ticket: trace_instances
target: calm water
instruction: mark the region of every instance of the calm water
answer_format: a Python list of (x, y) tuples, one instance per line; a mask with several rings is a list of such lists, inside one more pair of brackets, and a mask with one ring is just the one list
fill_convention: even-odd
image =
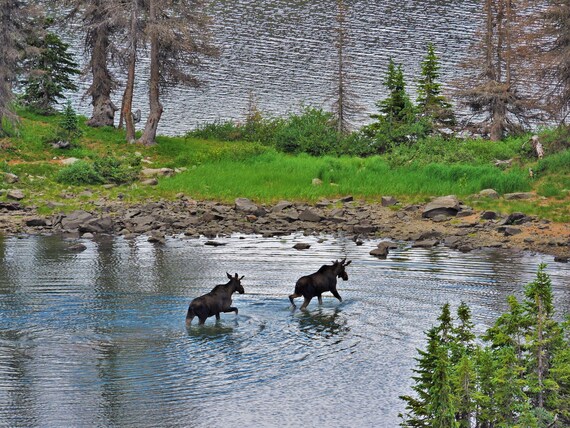
[[(558, 308), (570, 311), (570, 265), (552, 263), (552, 257), (485, 252), (461, 254), (440, 247), (431, 250), (404, 248), (391, 252), (387, 260), (379, 260), (367, 255), (375, 243), (367, 242), (361, 247), (341, 238), (292, 236), (272, 239), (249, 236), (225, 238), (226, 246), (216, 247), (204, 246), (204, 240), (169, 239), (165, 246), (155, 246), (143, 240), (129, 241), (118, 239), (85, 242), (87, 250), (78, 254), (65, 250), (69, 243), (53, 237), (0, 238), (0, 426), (44, 427), (85, 426), (183, 426), (187, 427), (248, 426), (396, 427), (403, 407), (397, 395), (408, 393), (416, 349), (424, 344), (423, 332), (434, 323), (442, 305), (449, 301), (455, 310), (462, 299), (470, 305), (477, 331), (482, 332), (505, 307), (505, 296), (521, 292), (523, 285), (533, 280), (538, 262), (548, 261)], [(288, 297), (297, 278), (345, 255), (354, 262), (348, 267), (349, 281), (338, 284), (343, 303), (326, 296), (322, 308), (312, 301), (307, 314), (289, 309)], [(226, 281), (225, 271), (242, 275), (246, 294), (234, 296), (239, 315), (223, 314), (219, 324), (209, 318), (205, 326), (186, 329), (184, 319), (189, 300)], [(297, 242), (311, 242), (311, 249), (300, 252), (291, 248)]]
[[(330, 109), (334, 101), (333, 79), (336, 66), (335, 30), (336, 0), (237, 0), (211, 0), (211, 6), (216, 44), (221, 48), (221, 59), (206, 63), (206, 68), (198, 73), (208, 83), (200, 90), (173, 88), (163, 99), (165, 110), (159, 131), (163, 134), (182, 134), (202, 123), (228, 119), (241, 120), (245, 118), (250, 93), (256, 97), (259, 109), (267, 115), (282, 115), (299, 110), (302, 104)], [(408, 0), (392, 1), (344, 0), (348, 8), (347, 26), (349, 41), (345, 49), (348, 56), (352, 98), (361, 110), (350, 118), (355, 125), (366, 123), (370, 113), (376, 112), (375, 102), (386, 96), (382, 84), (390, 57), (403, 65), (410, 92), (415, 97), (415, 81), (429, 41), (433, 42), (441, 61), (441, 81), (446, 87), (461, 72), (457, 65), (465, 56), (479, 24), (480, 0)], [(148, 62), (142, 57), (136, 89), (134, 109), (141, 108), (143, 115), (139, 128), (143, 127), (148, 111), (146, 85)], [(76, 93), (73, 106), (86, 115), (91, 113), (88, 99), (82, 101)], [(116, 104), (120, 106), (121, 87), (114, 98)], [(120, 79), (125, 73), (117, 70), (116, 77)], [(76, 45), (78, 38), (71, 37), (69, 41)], [(89, 82), (81, 82), (82, 91)], [(75, 45), (77, 53), (83, 51)]]

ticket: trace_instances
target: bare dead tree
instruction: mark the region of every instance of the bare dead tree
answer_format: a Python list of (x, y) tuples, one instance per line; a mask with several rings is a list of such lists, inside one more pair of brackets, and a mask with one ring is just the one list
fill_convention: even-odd
[(210, 19), (205, 12), (206, 0), (149, 0), (145, 5), (147, 20), (145, 28), (145, 34), (150, 46), (149, 113), (143, 134), (137, 142), (147, 145), (152, 145), (156, 143), (157, 128), (163, 112), (163, 108), (160, 98), (161, 90), (180, 84), (196, 87), (201, 84), (200, 80), (192, 73), (192, 69), (203, 64), (203, 58), (217, 55), (218, 51), (213, 44), (210, 29)]
[(135, 142), (135, 121), (132, 112), (132, 103), (134, 91), (137, 57), (138, 39), (142, 36), (139, 29), (140, 25), (139, 9), (139, 0), (126, 0), (126, 6), (130, 7), (130, 15), (127, 34), (128, 46), (124, 55), (126, 57), (127, 79), (122, 100), (120, 128), (124, 120), (126, 131), (126, 141), (130, 143)]
[(537, 118), (537, 103), (526, 94), (521, 96), (520, 86), (528, 84), (519, 79), (517, 72), (518, 68), (515, 62), (517, 17), (514, 0), (485, 0), (484, 7), (485, 20), (484, 29), (480, 33), (481, 41), (474, 46), (473, 53), (463, 65), (468, 71), (466, 77), (455, 83), (458, 88), (457, 94), (472, 111), (481, 118), (480, 124), (484, 133), (488, 133), (491, 140), (496, 141), (500, 140), (507, 134), (518, 133), (530, 126), (532, 120)]
[(528, 25), (529, 30), (525, 35), (530, 42), (531, 50), (526, 53), (525, 58), (534, 74), (534, 79), (539, 82), (538, 89), (545, 100), (545, 108), (557, 122), (562, 125), (568, 124), (568, 118), (570, 114), (570, 0), (547, 0), (541, 1), (539, 7), (535, 6)]
[(0, 134), (1, 134), (7, 121), (13, 122), (17, 119), (11, 108), (14, 97), (13, 92), (13, 86), (16, 80), (21, 59), (31, 47), (27, 44), (28, 36), (42, 27), (34, 25), (34, 20), (39, 14), (39, 10), (35, 7), (34, 2), (15, 0), (0, 0)]
[(335, 45), (337, 52), (337, 58), (336, 71), (333, 79), (335, 87), (334, 92), (334, 102), (333, 107), (337, 122), (337, 129), (339, 133), (345, 134), (351, 131), (352, 126), (349, 117), (358, 111), (358, 107), (355, 101), (356, 96), (350, 89), (350, 59), (347, 50), (347, 46), (349, 42), (349, 35), (347, 22), (348, 7), (344, 0), (336, 0), (336, 6), (337, 10), (336, 19), (337, 24), (335, 30)]

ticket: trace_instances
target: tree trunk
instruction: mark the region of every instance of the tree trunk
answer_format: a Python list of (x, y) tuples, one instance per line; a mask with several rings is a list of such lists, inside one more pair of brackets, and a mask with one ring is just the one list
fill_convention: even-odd
[(138, 142), (147, 146), (156, 144), (156, 137), (158, 125), (163, 111), (163, 107), (159, 98), (159, 85), (160, 81), (159, 64), (159, 54), (158, 37), (156, 27), (156, 0), (150, 0), (149, 9), (149, 18), (151, 25), (154, 24), (150, 38), (151, 49), (150, 50), (150, 68), (149, 91), (149, 104), (150, 110), (143, 134)]
[(91, 119), (87, 123), (91, 127), (114, 126), (114, 119), (115, 111), (118, 110), (111, 100), (111, 95), (113, 84), (112, 77), (107, 66), (107, 54), (109, 43), (109, 30), (106, 25), (101, 24), (96, 27), (92, 36), (91, 57), (91, 62), (90, 62), (93, 80), (92, 84), (87, 93), (92, 97), (93, 110)]
[(131, 19), (129, 57), (127, 81), (122, 101), (121, 118), (124, 120), (126, 128), (126, 140), (129, 144), (135, 141), (135, 128), (132, 113), (132, 104), (134, 89), (135, 72), (137, 56), (136, 53), (137, 45), (136, 41), (137, 21), (137, 0), (133, 0), (132, 4)]

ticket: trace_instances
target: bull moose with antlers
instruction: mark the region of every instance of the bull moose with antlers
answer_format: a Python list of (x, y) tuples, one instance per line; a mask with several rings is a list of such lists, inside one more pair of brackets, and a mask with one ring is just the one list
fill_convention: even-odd
[(324, 265), (315, 273), (302, 277), (296, 282), (294, 294), (289, 296), (291, 304), (295, 307), (294, 299), (298, 297), (304, 297), (304, 302), (300, 309), (303, 310), (307, 307), (313, 297), (317, 296), (319, 304), (322, 304), (322, 293), (329, 291), (340, 301), (343, 301), (336, 288), (337, 284), (337, 278), (341, 278), (346, 281), (349, 278), (344, 268), (349, 265), (351, 261), (346, 262), (346, 258), (340, 261), (336, 260), (332, 265)]

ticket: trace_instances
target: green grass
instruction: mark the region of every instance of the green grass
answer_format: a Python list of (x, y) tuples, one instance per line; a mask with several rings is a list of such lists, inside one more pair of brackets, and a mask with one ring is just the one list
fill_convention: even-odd
[[(21, 188), (27, 192), (26, 204), (38, 206), (42, 212), (49, 211), (44, 207), (47, 201), (63, 202), (66, 206), (57, 210), (93, 207), (93, 201), (103, 197), (134, 202), (163, 198), (168, 199), (181, 192), (191, 197), (231, 202), (238, 197), (246, 197), (265, 203), (286, 199), (297, 201), (314, 201), (348, 195), (377, 201), (383, 194), (396, 196), (405, 203), (426, 201), (432, 196), (455, 194), (480, 209), (496, 209), (502, 212), (521, 211), (557, 221), (569, 221), (570, 203), (570, 150), (566, 149), (537, 161), (520, 150), (526, 137), (495, 143), (482, 140), (451, 140), (431, 138), (409, 147), (398, 147), (389, 154), (365, 158), (324, 156), (318, 157), (285, 154), (260, 143), (239, 141), (225, 142), (189, 137), (159, 137), (157, 146), (148, 147), (124, 143), (124, 132), (111, 128), (90, 128), (85, 125), (85, 118), (81, 119), (82, 136), (71, 150), (53, 149), (48, 143), (56, 133), (59, 116), (44, 117), (20, 110), (21, 118), (17, 133), (10, 137), (0, 138), (0, 171), (12, 172), (20, 176), (20, 182), (12, 185), (0, 182), (0, 189)], [(80, 194), (86, 187), (61, 184), (55, 180), (63, 167), (57, 160), (66, 157), (76, 157), (89, 162), (111, 156), (125, 160), (133, 157), (137, 151), (144, 158), (143, 167), (157, 168), (161, 167), (180, 168), (184, 170), (171, 178), (162, 178), (156, 187), (144, 186), (138, 182), (109, 189), (94, 185), (86, 186), (94, 192), (94, 198), (76, 201), (65, 198), (65, 194)], [(481, 200), (468, 197), (486, 188), (493, 188), (501, 194), (533, 190), (548, 199), (524, 202)], [(495, 159), (513, 159), (512, 166), (503, 170), (493, 165)], [(319, 178), (324, 183), (319, 186), (312, 185), (313, 178)], [(534, 179), (529, 178), (528, 167), (536, 173)]]
[[(197, 166), (172, 178), (160, 181), (159, 189), (168, 192), (184, 192), (203, 198), (230, 200), (241, 196), (263, 201), (274, 201), (278, 199), (301, 199), (313, 201), (323, 197), (334, 197), (347, 194), (372, 199), (384, 195), (426, 197), (432, 195), (444, 195), (448, 194), (467, 195), (491, 187), (502, 193), (530, 190), (530, 185), (525, 173), (519, 170), (504, 172), (490, 166), (452, 165), (431, 164), (426, 166), (415, 165), (405, 168), (391, 168), (386, 160), (376, 156), (364, 159), (358, 158), (311, 157), (306, 155), (290, 156), (272, 151), (240, 160), (227, 158)], [(320, 186), (312, 185), (313, 178), (319, 178), (324, 183)]]

